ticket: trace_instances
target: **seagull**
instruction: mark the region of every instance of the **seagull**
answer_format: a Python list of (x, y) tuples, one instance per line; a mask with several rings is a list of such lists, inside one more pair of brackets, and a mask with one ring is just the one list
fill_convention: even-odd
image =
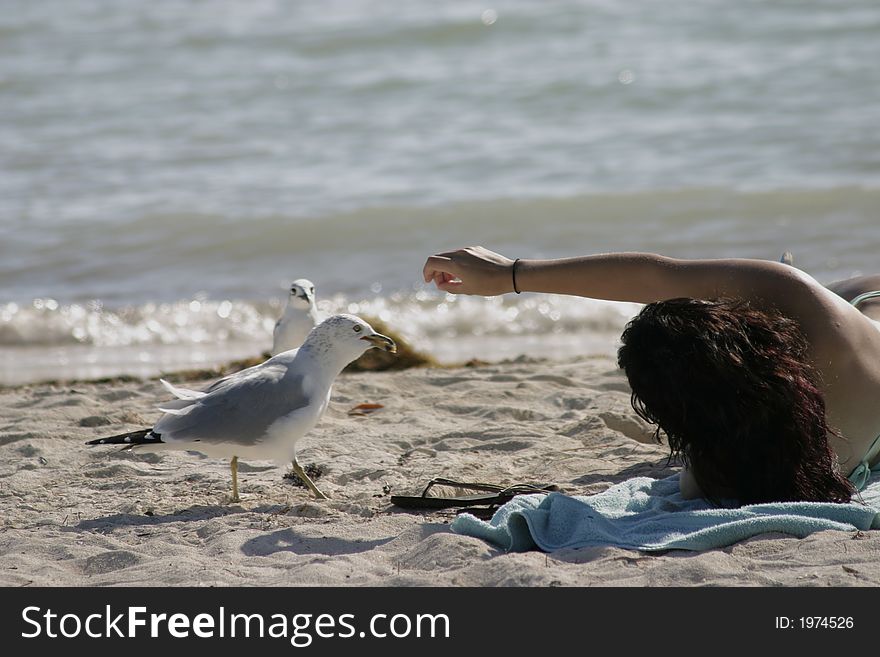
[(315, 302), (315, 288), (313, 283), (306, 279), (298, 279), (292, 283), (287, 305), (283, 314), (276, 322), (273, 333), (273, 340), (272, 355), (276, 355), (282, 352), (299, 347), (312, 329), (320, 321)]
[(300, 348), (283, 352), (258, 365), (227, 376), (201, 391), (180, 388), (162, 380), (164, 387), (177, 398), (159, 407), (164, 413), (152, 427), (110, 437), (89, 441), (86, 445), (125, 445), (126, 449), (141, 448), (151, 451), (170, 449), (196, 451), (212, 457), (231, 458), (232, 490), (230, 502), (239, 502), (237, 471), (238, 457), (292, 462), (293, 469), (317, 499), (328, 499), (311, 480), (296, 459), (296, 447), (301, 438), (315, 426), (328, 406), (333, 382), (345, 366), (374, 346), (396, 354), (396, 345), (392, 339), (375, 331), (368, 323), (353, 315), (335, 315), (325, 320), (312, 330)]

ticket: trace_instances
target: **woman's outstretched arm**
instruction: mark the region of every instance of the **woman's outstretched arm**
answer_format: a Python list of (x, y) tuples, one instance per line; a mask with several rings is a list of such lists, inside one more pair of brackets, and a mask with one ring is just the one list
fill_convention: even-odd
[(471, 247), (430, 256), (424, 267), (425, 282), (434, 281), (439, 289), (452, 293), (485, 295), (490, 296), (513, 291), (514, 274), (518, 291), (554, 293), (617, 301), (647, 303), (681, 297), (710, 299), (724, 296), (736, 298), (763, 299), (778, 307), (782, 298), (791, 300), (811, 291), (819, 283), (799, 270), (783, 264), (759, 260), (734, 259), (712, 260), (681, 260), (648, 253), (613, 253), (547, 260), (520, 259), (513, 272), (514, 260), (480, 247)]
[[(515, 274), (517, 289), (523, 291), (565, 294), (614, 301), (648, 303), (683, 297), (712, 300), (722, 297), (748, 300), (757, 307), (776, 310), (798, 321), (818, 361), (845, 363), (853, 348), (870, 341), (872, 349), (880, 348), (880, 334), (857, 310), (802, 271), (782, 263), (748, 259), (686, 260), (645, 253), (610, 253), (550, 260), (522, 259), (516, 263)], [(437, 254), (427, 258), (423, 271), (425, 282), (435, 282), (439, 289), (450, 293), (492, 296), (513, 291), (513, 260), (482, 247), (470, 247)]]

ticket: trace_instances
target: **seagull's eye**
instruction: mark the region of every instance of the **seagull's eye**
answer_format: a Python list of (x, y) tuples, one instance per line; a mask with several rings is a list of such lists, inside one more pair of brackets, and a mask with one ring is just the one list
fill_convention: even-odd
[(357, 333), (361, 332), (362, 328), (360, 325), (355, 325), (353, 328), (353, 330)]

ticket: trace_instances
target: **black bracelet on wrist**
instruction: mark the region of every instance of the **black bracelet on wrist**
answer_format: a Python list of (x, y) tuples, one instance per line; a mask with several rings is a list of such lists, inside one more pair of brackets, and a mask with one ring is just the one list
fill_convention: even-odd
[(512, 267), (512, 275), (513, 291), (518, 294), (522, 292), (517, 288), (516, 277), (516, 266), (520, 259), (518, 258), (514, 260)]

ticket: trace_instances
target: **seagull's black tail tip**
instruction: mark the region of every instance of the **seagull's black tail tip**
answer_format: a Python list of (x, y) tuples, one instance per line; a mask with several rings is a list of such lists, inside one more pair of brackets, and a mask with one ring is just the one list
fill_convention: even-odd
[(144, 429), (108, 437), (92, 440), (85, 443), (87, 445), (127, 445), (132, 446), (137, 445), (161, 443), (162, 442), (160, 434), (156, 434), (152, 433), (152, 427)]

